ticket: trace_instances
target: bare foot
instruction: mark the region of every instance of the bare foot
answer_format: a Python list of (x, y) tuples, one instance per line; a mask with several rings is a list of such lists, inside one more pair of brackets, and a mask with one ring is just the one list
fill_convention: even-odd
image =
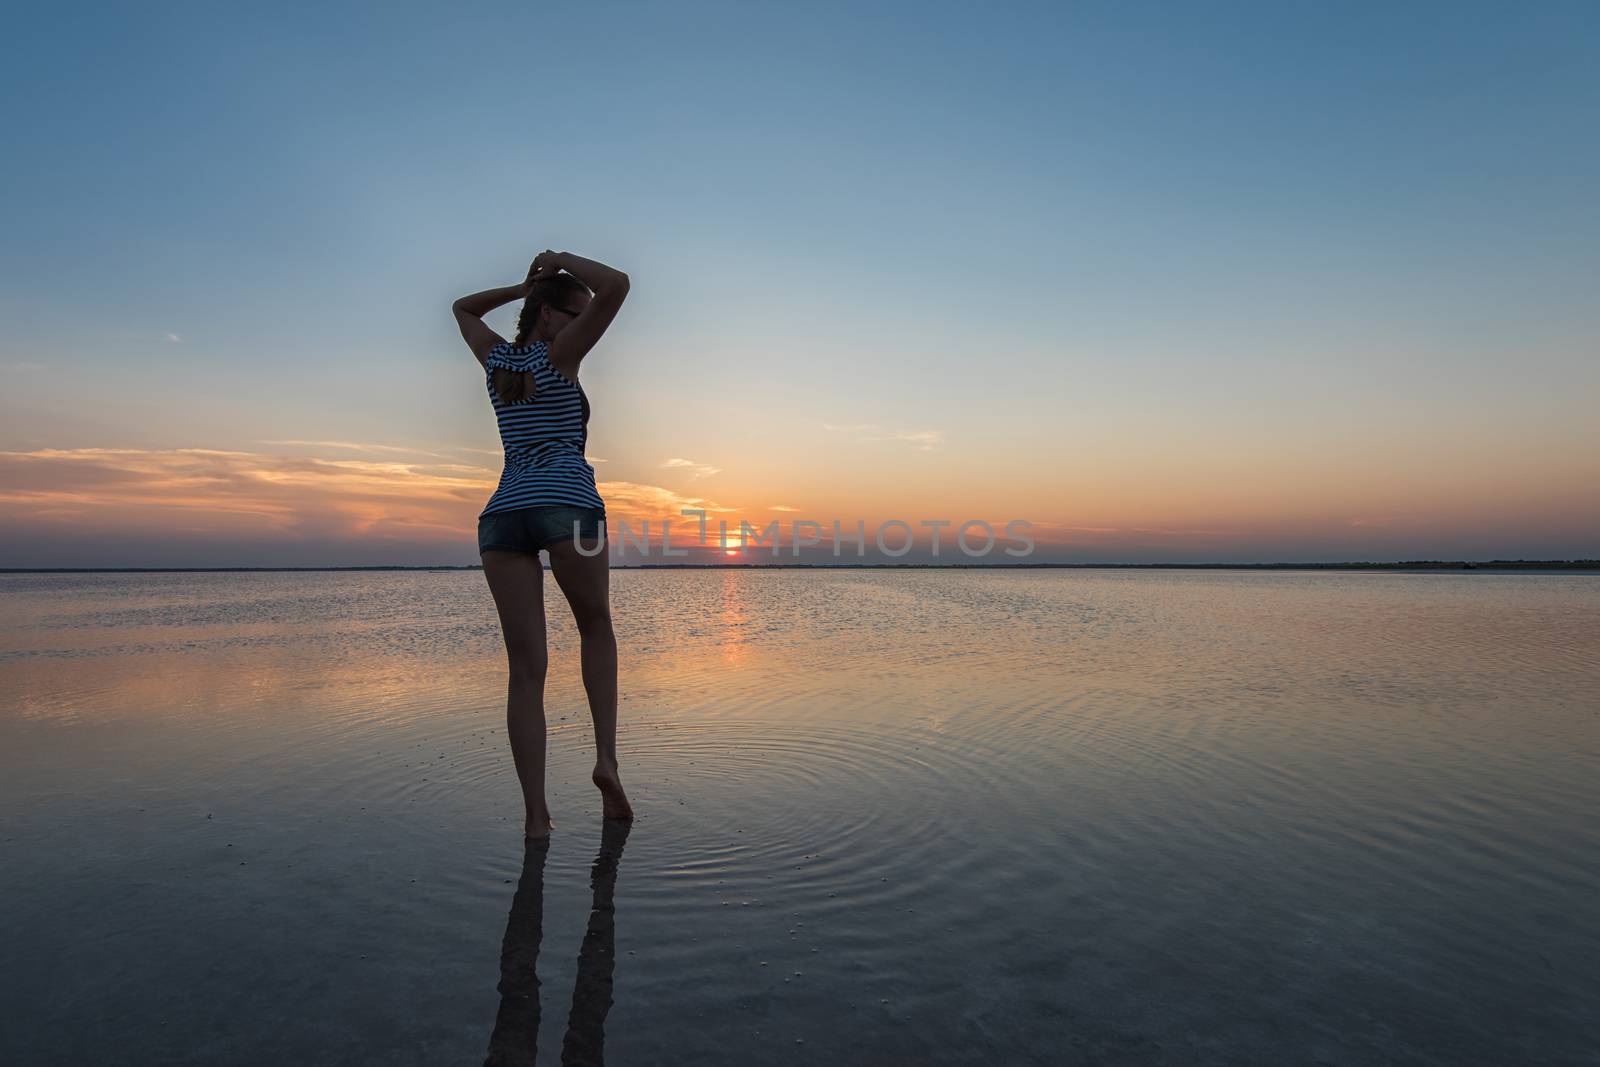
[(592, 780), (602, 793), (603, 799), (603, 819), (633, 819), (633, 811), (624, 791), (615, 765), (599, 763), (592, 774)]
[(542, 819), (537, 817), (529, 817), (525, 819), (525, 838), (532, 841), (547, 840), (554, 825), (553, 820), (546, 814)]

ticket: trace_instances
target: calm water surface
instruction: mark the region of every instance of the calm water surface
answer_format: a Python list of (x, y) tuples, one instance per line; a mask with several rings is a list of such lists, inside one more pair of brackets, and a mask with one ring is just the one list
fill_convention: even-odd
[(1600, 580), (1597, 576), (1083, 571), (618, 571), (612, 581), (622, 661), (621, 772), (639, 816), (626, 831), (601, 822), (572, 620), (547, 578), (552, 654), (547, 694), (554, 839), (546, 852), (523, 849), (519, 792), (504, 738), (504, 657), (492, 602), (480, 572), (0, 575), (0, 1063), (484, 1063), (741, 1064), (1110, 1064), (1600, 1063)]

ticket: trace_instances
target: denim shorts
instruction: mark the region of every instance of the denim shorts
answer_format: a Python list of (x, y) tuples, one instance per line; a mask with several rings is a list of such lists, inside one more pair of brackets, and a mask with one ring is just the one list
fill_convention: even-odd
[(533, 506), (480, 516), (478, 528), (478, 551), (503, 550), (533, 553), (565, 540), (572, 540), (576, 529), (585, 550), (594, 549), (599, 542), (605, 518), (603, 509), (573, 506)]

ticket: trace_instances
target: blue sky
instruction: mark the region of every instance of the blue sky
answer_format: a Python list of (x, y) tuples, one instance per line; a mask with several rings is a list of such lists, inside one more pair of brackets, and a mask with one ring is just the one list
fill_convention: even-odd
[[(0, 257), (0, 365), (10, 486), (0, 512), (16, 550), (1, 565), (96, 565), (58, 529), (85, 502), (38, 496), (67, 451), (209, 449), (276, 462), (373, 458), (362, 444), (484, 464), (492, 491), (495, 435), (476, 369), (447, 312), (454, 296), (515, 281), (542, 247), (564, 248), (622, 266), (636, 282), (623, 316), (583, 370), (598, 411), (590, 443), (603, 482), (651, 487), (750, 513), (781, 503), (818, 518), (1020, 517), (1124, 535), (1061, 541), (1061, 559), (1283, 559), (1597, 554), (1595, 391), (1600, 169), (1600, 8), (1586, 4), (1261, 5), (1200, 5), (410, 5), (37, 7), (12, 14), (6, 60), (6, 234)], [(295, 517), (251, 536), (289, 562), (359, 562), (370, 512), (309, 534)], [(394, 560), (471, 563), (472, 493), (451, 513), (387, 535)], [(183, 542), (197, 564), (237, 560), (239, 529)], [(164, 541), (156, 507), (139, 513), (140, 546)], [(828, 427), (882, 426), (847, 450)], [(1331, 484), (1325, 508), (1302, 491), (1306, 475)], [(683, 479), (682, 456), (719, 473)], [(106, 479), (135, 478), (84, 453)], [(509, 332), (513, 307), (489, 320)]]

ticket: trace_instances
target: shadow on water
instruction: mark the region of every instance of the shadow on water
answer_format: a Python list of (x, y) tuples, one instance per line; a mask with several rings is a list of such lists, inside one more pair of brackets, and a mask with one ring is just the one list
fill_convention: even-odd
[[(536, 1064), (541, 1015), (537, 963), (543, 932), (543, 875), (549, 847), (549, 839), (526, 843), (523, 869), (511, 908), (501, 952), (500, 1004), (485, 1063), (487, 1067)], [(603, 1065), (604, 1023), (612, 1004), (615, 940), (614, 894), (621, 855), (633, 822), (604, 819), (600, 849), (591, 871), (592, 905), (579, 956), (574, 991), (560, 1062), (564, 1065)]]

